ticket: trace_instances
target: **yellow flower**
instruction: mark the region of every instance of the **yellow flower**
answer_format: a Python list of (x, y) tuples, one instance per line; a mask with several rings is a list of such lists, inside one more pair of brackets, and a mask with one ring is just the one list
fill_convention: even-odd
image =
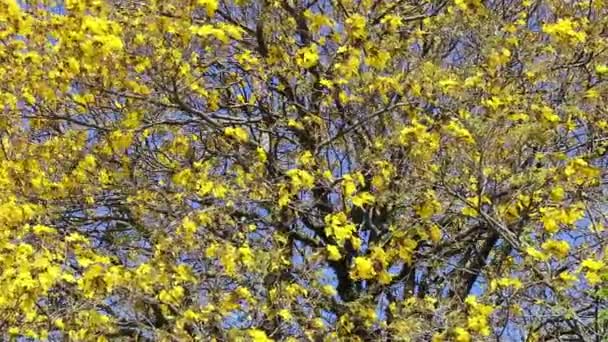
[(560, 279), (565, 282), (572, 282), (577, 280), (577, 277), (574, 275), (566, 271), (560, 273), (559, 276)]
[(337, 246), (333, 245), (327, 245), (326, 250), (327, 248), (328, 255), (328, 259), (333, 261), (340, 260), (342, 257), (339, 250)]
[(550, 193), (551, 199), (554, 201), (560, 201), (564, 199), (565, 197), (565, 193), (564, 189), (560, 186), (557, 186), (553, 188)]
[(296, 59), (296, 63), (300, 66), (304, 68), (310, 68), (314, 66), (318, 63), (319, 59), (318, 48), (316, 44), (311, 45), (303, 48), (301, 48), (298, 52)]
[(469, 311), (469, 316), (467, 322), (468, 328), (479, 333), (484, 336), (490, 335), (489, 316), (493, 311), (493, 307), (488, 305), (482, 304), (477, 301), (475, 296), (470, 295), (465, 299), (465, 303), (467, 303)]
[(518, 279), (512, 278), (508, 278), (504, 277), (506, 278), (501, 278), (492, 280), (490, 284), (490, 287), (492, 291), (496, 289), (498, 287), (504, 288), (508, 287), (512, 287), (516, 289), (519, 289), (523, 287), (522, 282)]
[(190, 31), (194, 34), (198, 36), (204, 37), (211, 36), (225, 43), (229, 43), (229, 38), (224, 31), (209, 24), (207, 24), (200, 26), (191, 26)]
[(313, 175), (309, 172), (305, 170), (297, 169), (291, 169), (286, 172), (287, 176), (291, 177), (291, 183), (295, 191), (298, 191), (302, 189), (309, 189), (313, 187), (315, 179)]
[(431, 341), (432, 342), (442, 342), (446, 341), (445, 337), (445, 333), (439, 334), (441, 333), (435, 333), (432, 338)]
[(54, 228), (42, 225), (34, 225), (32, 228), (33, 232), (37, 235), (48, 234), (55, 234), (58, 232)]
[(366, 28), (366, 18), (358, 14), (354, 14), (345, 21), (346, 25), (354, 38), (359, 39), (363, 38), (367, 35)]
[(325, 231), (328, 236), (334, 236), (338, 244), (342, 246), (346, 240), (352, 238), (355, 231), (356, 227), (353, 223), (349, 222), (347, 217), (344, 212), (340, 212), (335, 214), (329, 214), (324, 218), (325, 226), (326, 224)]
[(293, 316), (291, 314), (288, 309), (282, 309), (277, 313), (283, 320), (287, 321), (291, 320)]
[(541, 245), (541, 247), (552, 255), (558, 258), (564, 258), (568, 255), (570, 248), (568, 242), (561, 240), (548, 240)]
[(382, 24), (387, 25), (390, 31), (394, 31), (398, 29), (403, 23), (402, 18), (397, 15), (391, 14), (387, 14), (381, 21)]
[(228, 127), (224, 129), (224, 133), (225, 135), (234, 139), (242, 143), (247, 142), (249, 137), (247, 131), (240, 127), (234, 127), (236, 128), (230, 127)]
[(375, 198), (371, 193), (367, 192), (360, 192), (352, 198), (352, 204), (356, 206), (361, 208), (365, 205), (369, 204), (373, 204), (375, 200)]
[(329, 296), (333, 296), (337, 294), (337, 292), (335, 288), (331, 285), (324, 285), (321, 289), (321, 290), (325, 295)]
[(379, 273), (378, 278), (378, 282), (381, 284), (385, 285), (390, 284), (393, 278), (391, 275), (391, 274), (384, 270), (383, 270)]
[(253, 342), (272, 342), (273, 340), (267, 337), (266, 333), (264, 331), (257, 329), (249, 329), (248, 333), (251, 338), (252, 338)]
[(598, 273), (594, 272), (587, 272), (585, 275), (585, 277), (590, 285), (594, 285), (600, 283), (601, 281), (601, 279)]
[(178, 305), (184, 295), (184, 288), (180, 286), (177, 286), (169, 290), (162, 290), (159, 295), (158, 297), (160, 301), (169, 304)]
[(471, 340), (471, 336), (468, 332), (468, 331), (463, 328), (459, 327), (458, 327), (454, 329), (454, 337), (456, 342), (470, 342)]
[(434, 191), (428, 190), (423, 194), (421, 203), (417, 204), (414, 208), (416, 212), (421, 218), (425, 219), (429, 219), (434, 215), (440, 212), (442, 208), (441, 202), (439, 202), (436, 195)]
[(473, 137), (469, 131), (461, 124), (457, 120), (453, 119), (455, 120), (450, 121), (448, 125), (445, 126), (446, 131), (451, 135), (464, 141), (468, 143), (473, 144), (475, 141)]
[(545, 261), (549, 258), (545, 254), (532, 247), (527, 247), (525, 251), (526, 253), (527, 254), (533, 258), (541, 261)]
[(432, 242), (436, 243), (440, 241), (442, 236), (442, 232), (440, 228), (435, 224), (431, 226), (429, 230), (429, 236)]
[(265, 163), (267, 160), (267, 155), (266, 151), (262, 148), (261, 147), (257, 147), (256, 152), (258, 159), (260, 163)]
[(608, 65), (602, 64), (598, 65), (596, 65), (595, 68), (596, 73), (601, 74), (607, 74), (608, 72)]
[(59, 318), (57, 319), (55, 319), (53, 323), (56, 327), (60, 329), (64, 329), (65, 328), (65, 324), (63, 320), (64, 319)]
[(542, 28), (543, 32), (562, 40), (568, 40), (574, 43), (579, 42), (584, 42), (586, 39), (586, 33), (579, 30), (579, 24), (575, 22), (568, 18), (560, 18), (556, 23), (550, 24), (544, 24)]
[(373, 278), (376, 274), (372, 261), (370, 259), (363, 257), (356, 257), (354, 260), (353, 267), (350, 273), (352, 279), (369, 279)]
[(558, 219), (560, 212), (557, 208), (546, 207), (544, 208), (540, 208), (539, 211), (541, 214), (541, 220), (543, 224), (545, 230), (549, 233), (556, 233), (559, 229), (559, 223)]
[(305, 151), (298, 157), (298, 161), (299, 165), (306, 166), (311, 166), (315, 164), (315, 162), (314, 157), (310, 151)]
[(317, 329), (323, 329), (325, 326), (323, 319), (319, 318), (316, 318), (312, 320), (312, 326)]
[(204, 6), (209, 17), (213, 16), (218, 7), (218, 1), (216, 0), (197, 0), (197, 4), (201, 6)]
[(344, 196), (348, 197), (352, 195), (356, 190), (356, 185), (355, 181), (351, 175), (346, 173), (343, 177), (343, 181), (342, 183)]
[(198, 228), (197, 224), (191, 219), (191, 218), (187, 217), (183, 219), (182, 223), (182, 227), (187, 234), (192, 234), (196, 232)]
[(600, 261), (594, 260), (589, 258), (584, 260), (581, 264), (581, 268), (586, 269), (592, 271), (599, 271), (604, 265), (604, 263)]
[(238, 250), (241, 260), (243, 264), (249, 267), (255, 266), (254, 265), (254, 255), (250, 247), (246, 245), (245, 246), (239, 247)]

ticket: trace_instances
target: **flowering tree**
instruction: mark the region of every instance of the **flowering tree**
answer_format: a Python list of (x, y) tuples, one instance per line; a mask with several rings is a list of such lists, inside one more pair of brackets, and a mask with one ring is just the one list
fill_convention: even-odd
[(608, 267), (604, 264), (606, 153), (608, 146), (608, 5), (607, 1), (523, 0), (189, 0), (1, 0), (0, 5), (0, 150), (0, 330), (3, 336), (53, 340), (276, 341), (322, 340), (491, 341), (597, 341), (608, 333), (606, 317)]

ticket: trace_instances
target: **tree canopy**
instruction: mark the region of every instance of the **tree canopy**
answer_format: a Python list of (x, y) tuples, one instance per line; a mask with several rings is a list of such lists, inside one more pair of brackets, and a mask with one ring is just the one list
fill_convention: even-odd
[(606, 171), (608, 140), (608, 2), (599, 0), (68, 0), (0, 0), (0, 331), (4, 339), (95, 341), (485, 341), (599, 341), (608, 334), (606, 242)]

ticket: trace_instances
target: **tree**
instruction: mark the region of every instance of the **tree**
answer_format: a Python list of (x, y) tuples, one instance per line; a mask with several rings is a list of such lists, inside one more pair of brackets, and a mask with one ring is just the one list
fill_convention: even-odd
[(375, 0), (105, 0), (27, 1), (3, 0), (0, 4), (1, 147), (0, 162), (0, 329), (5, 337), (54, 340), (277, 341), (315, 340), (414, 341), (600, 341), (606, 334), (608, 268), (605, 263), (605, 191), (608, 138), (608, 5), (605, 1), (499, 0)]

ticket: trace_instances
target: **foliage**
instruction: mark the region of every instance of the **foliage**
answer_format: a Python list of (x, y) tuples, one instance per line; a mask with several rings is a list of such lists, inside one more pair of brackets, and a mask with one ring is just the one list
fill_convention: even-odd
[(0, 4), (0, 137), (0, 332), (9, 337), (56, 340), (232, 340), (236, 341), (311, 340), (495, 341), (597, 340), (607, 334), (605, 172), (608, 143), (608, 5), (607, 1), (515, 0), (256, 0), (100, 0), (30, 1), (2, 0)]

